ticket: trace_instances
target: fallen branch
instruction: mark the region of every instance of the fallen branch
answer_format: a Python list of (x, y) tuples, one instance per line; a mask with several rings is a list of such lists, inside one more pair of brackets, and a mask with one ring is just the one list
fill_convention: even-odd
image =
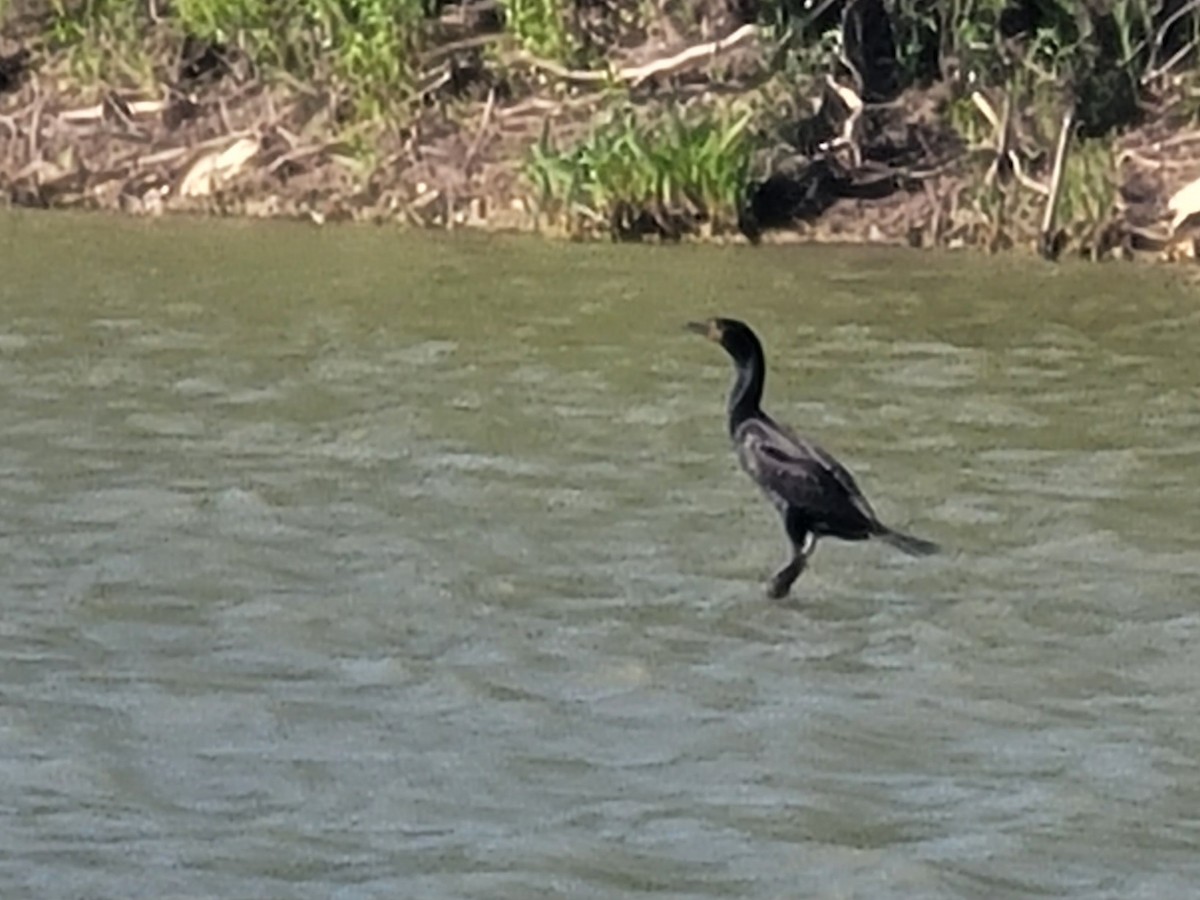
[(228, 135), (221, 135), (185, 146), (172, 147), (148, 155), (137, 157), (137, 164), (139, 168), (146, 168), (172, 161), (186, 155), (216, 147), (224, 147), (230, 144), (232, 140), (253, 136), (255, 132), (251, 130), (247, 130)]
[(341, 140), (332, 140), (295, 147), (272, 161), (264, 170), (269, 174), (273, 174), (286, 165), (324, 153), (342, 144)]
[(41, 175), (49, 170), (55, 177), (59, 177), (65, 170), (42, 158), (34, 158), (10, 177), (9, 182), (18, 183), (32, 176), (37, 184), (42, 183)]
[(201, 197), (210, 195), (224, 183), (235, 177), (243, 170), (245, 166), (260, 151), (260, 143), (257, 137), (247, 136), (235, 140), (220, 152), (215, 151), (203, 154), (194, 162), (180, 181), (177, 191), (179, 197)]
[(477, 35), (437, 46), (426, 53), (421, 60), (423, 64), (430, 64), (444, 57), (463, 50), (474, 49), (499, 42), (505, 38), (505, 34), (501, 32)]
[(1154, 142), (1150, 148), (1155, 152), (1160, 152), (1166, 149), (1197, 141), (1200, 141), (1200, 130), (1192, 130), (1161, 141)]
[[(150, 168), (163, 163), (170, 163), (198, 149), (203, 145), (198, 144), (193, 146), (182, 146), (169, 148), (150, 155), (136, 157), (134, 161), (136, 169)], [(222, 136), (219, 140), (222, 144), (228, 141), (228, 137)]]
[(542, 118), (548, 115), (552, 117), (570, 110), (584, 109), (601, 104), (604, 99), (603, 93), (595, 92), (579, 96), (552, 100), (545, 98), (532, 97), (515, 105), (495, 111), (494, 116), (500, 119), (516, 119), (532, 116)]
[(1190, 169), (1195, 167), (1195, 160), (1191, 158), (1177, 159), (1158, 159), (1147, 156), (1138, 150), (1127, 148), (1119, 152), (1115, 158), (1115, 163), (1118, 167), (1128, 162), (1153, 171), (1166, 170)]
[[(66, 110), (57, 114), (57, 118), (68, 123), (84, 123), (100, 121), (105, 118), (106, 110), (111, 107), (107, 101), (92, 106), (71, 110)], [(159, 114), (166, 108), (167, 102), (160, 100), (124, 102), (122, 112), (127, 112), (131, 117)]]
[(612, 81), (623, 82), (635, 87), (653, 76), (673, 73), (687, 67), (697, 61), (715, 57), (758, 36), (761, 32), (758, 26), (748, 23), (724, 38), (691, 46), (671, 56), (652, 61), (641, 65), (603, 70), (588, 70), (568, 69), (553, 61), (540, 58), (526, 52), (518, 53), (517, 58), (562, 80), (579, 83), (600, 83)]

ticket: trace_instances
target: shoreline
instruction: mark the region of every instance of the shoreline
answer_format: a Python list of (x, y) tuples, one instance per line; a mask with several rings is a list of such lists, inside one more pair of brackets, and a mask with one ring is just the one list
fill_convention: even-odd
[[(717, 39), (684, 44), (641, 63), (572, 70), (525, 53), (515, 56), (526, 67), (502, 82), (485, 71), (455, 87), (453, 69), (418, 94), (415, 109), (403, 125), (385, 121), (355, 129), (338, 120), (337, 99), (322, 86), (263, 75), (217, 60), (191, 80), (161, 77), (153, 88), (103, 87), (74, 80), (67, 50), (50, 51), (29, 36), (0, 40), (0, 202), (12, 207), (78, 208), (136, 215), (190, 214), (297, 219), (322, 224), (349, 220), (442, 229), (468, 228), (577, 239), (794, 243), (855, 243), (1081, 255), (1091, 258), (1196, 259), (1197, 242), (1183, 224), (1195, 199), (1182, 189), (1200, 182), (1200, 131), (1182, 128), (1169, 100), (1135, 127), (1088, 140), (1049, 130), (1063, 109), (1045, 104), (1023, 107), (1011, 92), (934, 83), (868, 103), (842, 78), (784, 79), (769, 63), (773, 49), (763, 28), (746, 24)], [(667, 197), (661, 191), (589, 206), (542, 175), (556, 172), (578, 190), (578, 169), (601, 166), (575, 147), (597, 154), (621, 143), (599, 138), (621, 127), (620, 140), (645, 142), (672, 126), (685, 142), (708, 134), (721, 148), (781, 123), (802, 135), (788, 144), (760, 142), (740, 157), (735, 199), (728, 174), (704, 196), (685, 189)], [(454, 45), (434, 49), (438, 58), (454, 60)]]

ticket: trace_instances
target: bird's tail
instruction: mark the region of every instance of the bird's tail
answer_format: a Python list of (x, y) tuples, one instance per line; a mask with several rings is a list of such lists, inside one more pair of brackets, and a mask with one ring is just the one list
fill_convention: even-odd
[(899, 550), (911, 556), (927, 556), (938, 552), (940, 548), (935, 543), (882, 526), (880, 526), (880, 530), (875, 534), (879, 538)]

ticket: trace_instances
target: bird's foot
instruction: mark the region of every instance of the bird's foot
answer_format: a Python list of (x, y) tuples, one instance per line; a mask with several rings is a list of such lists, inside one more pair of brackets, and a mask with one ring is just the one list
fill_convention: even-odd
[(766, 588), (766, 594), (768, 598), (774, 601), (782, 600), (789, 595), (792, 584), (792, 579), (781, 578), (777, 575), (771, 579)]
[(767, 595), (770, 599), (778, 601), (787, 597), (793, 585), (805, 568), (806, 561), (803, 556), (797, 556), (772, 576), (767, 588)]

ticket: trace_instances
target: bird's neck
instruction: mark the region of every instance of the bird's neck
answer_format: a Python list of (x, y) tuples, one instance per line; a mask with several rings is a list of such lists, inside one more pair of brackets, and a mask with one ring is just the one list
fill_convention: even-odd
[(749, 418), (759, 415), (761, 411), (760, 406), (765, 380), (765, 369), (761, 355), (744, 360), (735, 361), (736, 377), (730, 395), (728, 404), (729, 424), (729, 431), (732, 436), (741, 424)]

